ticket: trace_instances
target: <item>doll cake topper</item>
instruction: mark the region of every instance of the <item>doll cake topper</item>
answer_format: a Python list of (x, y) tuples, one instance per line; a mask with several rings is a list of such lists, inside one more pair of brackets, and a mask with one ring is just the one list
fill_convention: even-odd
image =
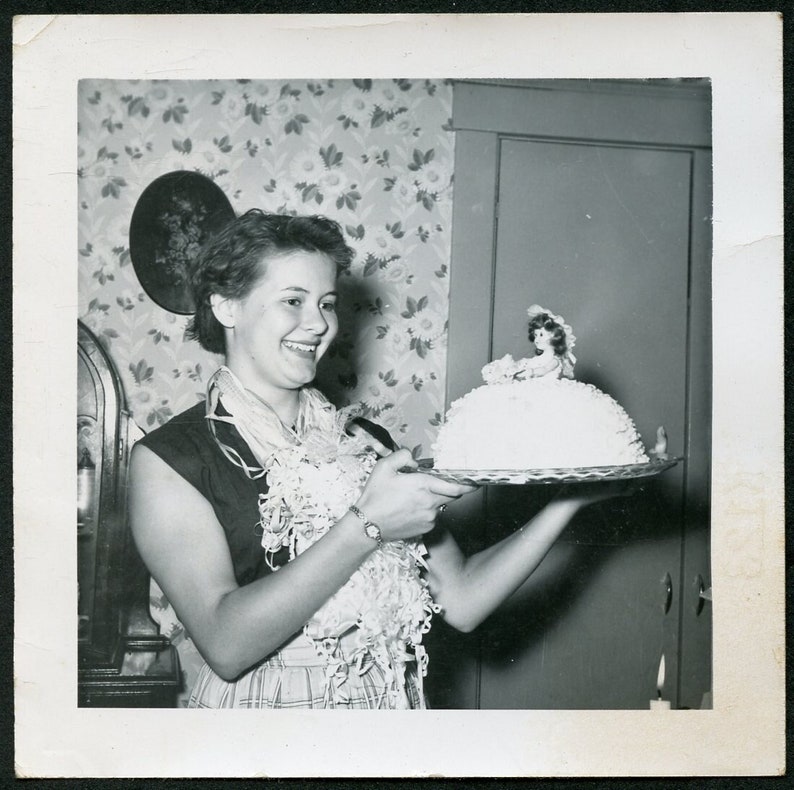
[(528, 309), (528, 339), (533, 343), (535, 350), (534, 356), (516, 360), (509, 354), (486, 365), (481, 373), (486, 384), (506, 383), (544, 377), (572, 379), (574, 366), (576, 359), (572, 352), (576, 339), (571, 328), (560, 315), (555, 314), (537, 304), (533, 304)]

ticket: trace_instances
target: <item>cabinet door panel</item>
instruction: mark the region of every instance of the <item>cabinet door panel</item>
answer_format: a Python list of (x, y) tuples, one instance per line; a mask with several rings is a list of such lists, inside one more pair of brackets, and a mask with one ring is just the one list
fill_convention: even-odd
[[(444, 705), (489, 708), (645, 708), (656, 691), (660, 656), (665, 655), (664, 697), (675, 705), (696, 707), (710, 685), (711, 605), (700, 601), (698, 584), (709, 585), (711, 365), (710, 348), (710, 88), (706, 83), (515, 80), (456, 84), (453, 116), (457, 132), (447, 385), (449, 402), (480, 383), (479, 368), (507, 351), (518, 357), (528, 354), (525, 308), (535, 301), (567, 317), (578, 337), (576, 376), (614, 395), (634, 417), (646, 443), (652, 445), (658, 424), (667, 427), (670, 451), (685, 458), (679, 466), (646, 485), (641, 495), (588, 509), (575, 520), (524, 587), (475, 632), (480, 645), (450, 642), (449, 663), (438, 665)], [(485, 546), (514, 530), (550, 491), (544, 488), (489, 487), (461, 520), (461, 534)]]
[[(677, 512), (673, 513), (657, 488), (632, 498), (596, 505), (580, 514), (523, 587), (481, 627), (481, 667), (479, 707), (486, 709), (643, 709), (656, 694), (660, 657), (665, 654), (666, 678), (662, 688), (665, 699), (674, 699), (676, 667), (678, 561), (680, 557), (680, 525)], [(490, 495), (488, 524), (500, 524), (500, 532), (515, 528), (508, 515), (527, 511), (527, 503), (517, 503), (518, 493), (507, 497), (500, 490), (497, 496)]]
[[(691, 154), (686, 151), (597, 144), (504, 139), (500, 151), (498, 220), (495, 264), (492, 357), (527, 355), (526, 307), (534, 301), (564, 316), (578, 336), (576, 378), (594, 384), (617, 399), (635, 420), (646, 444), (653, 445), (657, 426), (666, 426), (671, 452), (683, 454), (686, 444), (686, 410)], [(655, 694), (660, 658), (664, 652), (668, 680), (676, 676), (678, 601), (666, 601), (666, 579), (678, 589), (682, 529), (683, 473), (681, 467), (664, 475), (630, 504), (614, 503), (583, 513), (555, 547), (527, 586), (489, 625), (484, 633), (479, 705), (484, 708), (643, 708)], [(506, 523), (518, 507), (497, 490), (488, 499), (488, 523)], [(675, 683), (665, 683), (665, 698), (675, 698)]]

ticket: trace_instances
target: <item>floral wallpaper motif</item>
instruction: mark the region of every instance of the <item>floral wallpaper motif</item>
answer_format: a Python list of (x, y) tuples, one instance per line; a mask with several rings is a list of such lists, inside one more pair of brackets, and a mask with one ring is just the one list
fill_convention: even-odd
[(225, 192), (238, 214), (254, 206), (280, 213), (323, 213), (339, 221), (357, 257), (342, 282), (341, 334), (322, 366), (319, 384), (337, 404), (360, 402), (366, 415), (378, 421), (418, 456), (428, 455), (443, 408), (454, 136), (448, 129), (452, 97), (451, 85), (439, 80), (358, 80), (299, 81), (236, 80), (220, 81), (81, 81), (79, 91), (79, 315), (107, 348), (121, 374), (133, 417), (144, 430), (150, 430), (202, 398), (205, 382), (220, 360), (182, 338), (188, 317), (170, 313), (154, 304), (140, 286), (130, 259), (128, 232), (131, 215), (140, 194), (155, 178), (173, 170), (196, 170), (212, 178)]
[[(173, 170), (196, 170), (213, 179), (225, 192), (238, 215), (253, 206), (277, 213), (324, 213), (339, 222), (356, 254), (351, 270), (341, 278), (340, 335), (321, 366), (318, 383), (336, 404), (356, 403), (418, 457), (428, 455), (444, 408), (454, 136), (449, 129), (453, 89), (446, 81), (425, 79), (363, 80), (80, 81), (78, 98), (79, 316), (109, 352), (121, 376), (132, 417), (147, 432), (203, 398), (207, 379), (222, 360), (183, 338), (188, 317), (171, 313), (154, 304), (141, 287), (130, 259), (128, 229), (137, 198), (154, 179)], [(188, 690), (201, 660), (161, 591), (153, 584), (152, 611), (164, 634), (177, 643)]]

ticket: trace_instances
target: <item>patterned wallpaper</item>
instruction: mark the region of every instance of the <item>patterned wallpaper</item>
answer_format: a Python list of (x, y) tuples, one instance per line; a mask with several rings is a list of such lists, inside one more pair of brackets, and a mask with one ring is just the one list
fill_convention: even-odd
[(182, 336), (188, 319), (160, 308), (143, 292), (130, 259), (128, 233), (132, 212), (141, 193), (157, 177), (173, 170), (196, 170), (210, 177), (223, 189), (238, 214), (254, 206), (278, 213), (323, 213), (340, 222), (357, 257), (340, 285), (342, 331), (321, 367), (319, 384), (338, 405), (360, 401), (366, 413), (418, 456), (428, 455), (444, 405), (454, 136), (450, 129), (452, 85), (442, 80), (363, 80), (81, 81), (79, 87), (78, 174), (79, 206), (79, 315), (108, 350), (122, 378), (133, 418), (147, 432), (202, 398), (206, 380), (221, 361)]

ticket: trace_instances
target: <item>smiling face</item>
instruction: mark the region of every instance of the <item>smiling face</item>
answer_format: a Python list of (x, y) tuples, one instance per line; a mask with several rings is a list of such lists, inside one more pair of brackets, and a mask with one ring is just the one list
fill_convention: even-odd
[(324, 253), (296, 251), (266, 258), (262, 263), (263, 275), (247, 296), (238, 300), (217, 298), (212, 307), (216, 316), (226, 329), (227, 365), (246, 387), (267, 401), (284, 420), (290, 408), (297, 403), (297, 391), (315, 378), (317, 364), (338, 332), (336, 309), (336, 265)]

